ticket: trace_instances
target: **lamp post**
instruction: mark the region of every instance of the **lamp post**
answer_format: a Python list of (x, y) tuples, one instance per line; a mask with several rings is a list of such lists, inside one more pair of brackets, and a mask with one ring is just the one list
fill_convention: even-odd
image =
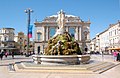
[(27, 57), (29, 54), (29, 35), (28, 37), (29, 33), (30, 19), (30, 14), (34, 11), (29, 8), (25, 10), (25, 12), (28, 16), (28, 20), (27, 24), (28, 22), (27, 27), (27, 47), (26, 52), (27, 50)]

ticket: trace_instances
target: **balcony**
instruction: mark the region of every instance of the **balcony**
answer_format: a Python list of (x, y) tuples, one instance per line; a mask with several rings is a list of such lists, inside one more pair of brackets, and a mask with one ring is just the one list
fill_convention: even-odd
[(48, 41), (41, 40), (35, 39), (34, 42), (37, 43), (47, 43)]

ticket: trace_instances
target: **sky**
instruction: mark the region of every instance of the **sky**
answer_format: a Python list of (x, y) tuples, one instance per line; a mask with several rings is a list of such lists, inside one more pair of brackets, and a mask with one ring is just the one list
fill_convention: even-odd
[[(58, 11), (62, 10), (61, 9), (65, 11), (66, 14), (78, 16), (84, 21), (88, 21), (90, 19), (91, 22), (90, 27), (90, 37), (91, 39), (95, 37), (96, 34), (101, 32), (108, 28), (109, 26), (109, 24), (113, 24), (118, 22), (119, 19), (120, 21), (120, 0), (0, 0), (0, 28), (11, 27), (15, 29), (15, 34), (22, 31), (23, 32), (26, 34), (27, 32), (27, 14), (23, 11), (26, 10), (28, 8), (30, 8), (35, 12), (31, 13), (31, 25), (34, 25), (35, 20), (42, 21), (45, 17), (53, 15), (56, 15)], [(33, 33), (34, 31), (35, 27), (33, 27)], [(34, 40), (34, 35), (33, 38)]]

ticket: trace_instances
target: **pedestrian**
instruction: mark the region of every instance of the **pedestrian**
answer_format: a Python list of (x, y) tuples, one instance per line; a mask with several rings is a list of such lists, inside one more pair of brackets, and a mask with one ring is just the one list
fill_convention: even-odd
[(12, 57), (14, 60), (14, 52), (12, 52)]
[(2, 61), (2, 53), (0, 51), (0, 57)]
[(117, 53), (119, 52), (115, 51), (113, 52), (114, 60), (115, 61), (117, 61)]
[(120, 53), (118, 51), (117, 56), (117, 61), (120, 61)]
[(8, 52), (6, 52), (5, 55), (6, 59), (8, 55)]
[(0, 57), (2, 61), (4, 53), (4, 52), (0, 52)]

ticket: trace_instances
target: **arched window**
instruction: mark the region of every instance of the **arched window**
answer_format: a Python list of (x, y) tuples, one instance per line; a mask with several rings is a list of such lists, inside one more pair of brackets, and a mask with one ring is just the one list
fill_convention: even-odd
[(52, 27), (53, 28), (50, 28), (49, 38), (50, 38), (55, 34), (56, 30), (56, 29)]
[(69, 27), (69, 32), (72, 37), (75, 37), (75, 28), (71, 27), (70, 29)]
[(6, 35), (4, 38), (4, 41), (8, 41), (8, 37)]

